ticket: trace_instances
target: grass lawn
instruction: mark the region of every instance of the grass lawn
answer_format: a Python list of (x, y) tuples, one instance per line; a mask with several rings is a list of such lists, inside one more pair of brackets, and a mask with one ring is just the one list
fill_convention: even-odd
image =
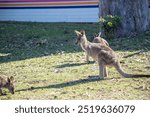
[[(150, 78), (125, 78), (118, 74), (118, 72), (113, 68), (109, 68), (109, 76), (103, 80), (94, 80), (88, 79), (88, 75), (98, 75), (98, 65), (92, 62), (88, 64), (85, 61), (85, 56), (83, 51), (79, 47), (74, 44), (76, 36), (74, 30), (86, 29), (85, 30), (90, 41), (93, 37), (93, 33), (98, 32), (99, 25), (95, 23), (91, 24), (69, 23), (36, 23), (14, 22), (0, 22), (0, 74), (9, 76), (13, 75), (15, 78), (15, 83), (16, 91), (14, 95), (10, 94), (7, 89), (2, 90), (8, 95), (0, 96), (0, 100), (25, 99), (25, 100), (32, 99), (49, 99), (54, 100), (63, 99), (67, 100), (72, 99), (98, 99), (102, 100), (107, 99), (150, 99)], [(127, 38), (108, 40), (111, 46), (116, 52), (120, 58), (121, 63), (124, 70), (130, 73), (137, 73), (150, 74), (150, 34), (142, 34), (136, 37), (132, 38)]]

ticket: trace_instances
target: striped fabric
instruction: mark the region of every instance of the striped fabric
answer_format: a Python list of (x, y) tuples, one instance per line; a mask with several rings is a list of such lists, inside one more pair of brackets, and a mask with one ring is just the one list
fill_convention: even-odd
[(0, 0), (0, 8), (3, 9), (11, 9), (26, 8), (82, 8), (83, 6), (83, 8), (87, 7), (85, 8), (92, 7), (98, 7), (98, 0)]

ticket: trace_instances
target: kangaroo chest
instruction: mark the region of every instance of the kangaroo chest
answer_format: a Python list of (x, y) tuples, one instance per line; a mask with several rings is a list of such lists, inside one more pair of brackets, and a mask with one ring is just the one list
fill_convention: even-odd
[(89, 56), (91, 56), (96, 62), (98, 59), (98, 52), (93, 50), (94, 49), (88, 48), (90, 49), (86, 49), (88, 50), (86, 51)]

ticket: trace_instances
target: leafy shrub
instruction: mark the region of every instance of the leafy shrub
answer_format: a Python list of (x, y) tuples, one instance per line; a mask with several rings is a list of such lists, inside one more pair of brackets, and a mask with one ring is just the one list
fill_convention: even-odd
[(115, 34), (115, 33), (121, 25), (121, 18), (118, 16), (106, 15), (108, 16), (102, 17), (100, 19), (100, 26), (101, 30), (103, 30), (106, 37), (109, 38), (114, 38)]

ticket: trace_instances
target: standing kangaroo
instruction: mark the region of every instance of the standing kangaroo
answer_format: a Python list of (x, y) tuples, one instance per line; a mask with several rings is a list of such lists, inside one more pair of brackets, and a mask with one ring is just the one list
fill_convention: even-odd
[(9, 77), (5, 76), (0, 76), (0, 94), (3, 95), (4, 95), (2, 91), (2, 89), (3, 87), (8, 89), (10, 93), (14, 94), (14, 83), (13, 85), (14, 77), (13, 76)]
[(82, 31), (78, 32), (80, 31), (76, 31), (74, 32), (78, 35), (77, 36), (76, 44), (80, 45), (82, 49), (96, 61), (98, 62), (99, 66), (99, 77), (102, 79), (107, 76), (107, 72), (106, 68), (105, 70), (106, 66), (111, 66), (115, 67), (118, 72), (123, 76), (127, 78), (132, 77), (136, 78), (139, 77), (150, 77), (150, 75), (138, 74), (131, 74), (127, 73), (122, 69), (119, 61), (115, 53), (111, 48), (104, 44), (98, 43), (92, 43), (88, 41), (86, 37), (85, 32), (83, 29)]

